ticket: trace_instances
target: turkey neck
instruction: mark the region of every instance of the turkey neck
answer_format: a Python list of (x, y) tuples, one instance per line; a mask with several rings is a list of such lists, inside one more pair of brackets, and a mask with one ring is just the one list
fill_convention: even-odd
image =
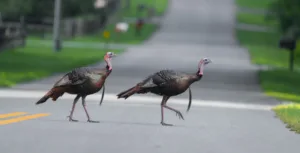
[(189, 83), (191, 84), (195, 82), (200, 80), (202, 78), (203, 74), (204, 65), (202, 64), (201, 63), (200, 67), (199, 67), (197, 72), (193, 74), (190, 74), (189, 77)]

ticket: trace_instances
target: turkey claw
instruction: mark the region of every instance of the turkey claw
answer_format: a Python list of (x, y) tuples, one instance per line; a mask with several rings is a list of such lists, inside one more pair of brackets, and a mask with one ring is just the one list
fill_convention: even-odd
[(184, 118), (180, 111), (176, 111), (176, 116), (180, 117), (178, 118), (184, 120)]
[(78, 122), (78, 120), (76, 120), (70, 117), (68, 117), (70, 122)]
[(87, 120), (87, 122), (94, 123), (99, 123), (99, 121)]
[(163, 122), (161, 122), (161, 125), (166, 126), (174, 126), (172, 124), (168, 124)]

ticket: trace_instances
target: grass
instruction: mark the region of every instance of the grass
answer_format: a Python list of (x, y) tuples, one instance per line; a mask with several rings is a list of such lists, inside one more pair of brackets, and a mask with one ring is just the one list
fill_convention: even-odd
[(240, 42), (241, 45), (246, 47), (249, 51), (252, 63), (258, 64), (261, 65), (266, 65), (280, 67), (287, 67), (288, 65), (288, 60), (289, 56), (288, 51), (277, 48), (278, 44), (277, 43), (280, 37), (281, 36), (277, 33), (259, 32), (246, 31), (242, 30), (237, 30), (236, 33), (237, 38)]
[(278, 117), (285, 123), (287, 124), (287, 128), (291, 129), (291, 131), (295, 131), (296, 133), (300, 134), (300, 105), (298, 104), (290, 104), (288, 105), (280, 105), (276, 107), (273, 109)]
[(280, 100), (296, 102), (294, 103), (300, 103), (300, 77), (300, 72), (296, 71), (297, 72), (291, 72), (286, 69), (277, 69), (273, 70), (263, 71), (259, 72), (259, 76), (261, 83), (261, 85), (266, 95), (274, 97)]
[[(278, 49), (277, 44), (279, 37), (279, 33), (256, 32), (237, 30), (237, 37), (241, 44), (247, 48), (250, 54), (251, 59), (252, 63), (256, 64), (265, 65), (276, 67), (281, 67), (276, 69), (268, 70), (263, 70), (259, 72), (259, 78), (261, 86), (266, 95), (273, 97), (280, 100), (286, 101), (290, 101), (296, 103), (300, 103), (300, 72), (296, 71), (292, 72), (288, 70), (288, 62), (289, 54), (287, 50)], [(297, 107), (278, 106), (274, 110), (276, 114), (283, 122), (287, 124), (287, 128), (300, 133), (300, 108), (298, 104)], [(296, 68), (300, 68), (300, 58), (299, 53), (296, 57), (295, 66)]]
[[(9, 87), (21, 82), (42, 78), (58, 72), (63, 72), (68, 71), (73, 68), (91, 64), (102, 60), (103, 56), (106, 53), (102, 50), (88, 48), (84, 49), (80, 48), (64, 48), (60, 53), (53, 53), (52, 48), (43, 46), (39, 47), (30, 46), (30, 44), (23, 48), (18, 48), (0, 53), (0, 86), (4, 86)], [(110, 32), (111, 36), (109, 42), (115, 43), (132, 44), (139, 44), (149, 38), (158, 26), (154, 24), (145, 24), (140, 36), (136, 36), (135, 33), (134, 24), (130, 24), (129, 30), (125, 33), (115, 33), (114, 25), (109, 25), (106, 30)], [(168, 0), (131, 0), (131, 5), (130, 9), (124, 10), (123, 17), (136, 17), (136, 7), (140, 3), (155, 7), (158, 15), (162, 15), (165, 11), (168, 5)], [(94, 34), (74, 38), (73, 41), (82, 42), (103, 42), (107, 41), (103, 37), (103, 32), (99, 32)], [(39, 40), (42, 38), (32, 35), (27, 39)], [(142, 17), (146, 15), (145, 11), (142, 15)], [(115, 50), (115, 52), (120, 52), (120, 50)]]
[[(140, 36), (136, 36), (135, 33), (135, 24), (131, 23), (127, 32), (125, 33), (116, 33), (115, 30), (115, 25), (108, 25), (106, 29), (105, 30), (110, 32), (110, 35), (109, 42), (113, 43), (130, 44), (139, 44), (143, 42), (152, 36), (152, 35), (156, 30), (158, 25), (152, 24), (145, 24), (143, 28)], [(81, 36), (76, 37), (71, 39), (63, 39), (67, 41), (86, 42), (101, 42), (103, 43), (107, 41), (103, 36), (103, 34), (104, 30), (100, 30), (94, 34), (92, 34)], [(40, 37), (36, 35), (30, 35), (29, 34), (28, 39), (33, 40), (52, 40), (52, 38), (50, 37), (43, 39)]]
[[(261, 70), (259, 73), (259, 78), (261, 86), (264, 91), (266, 95), (273, 97), (280, 100), (293, 102), (293, 104), (287, 105), (279, 105), (273, 109), (276, 114), (283, 122), (287, 124), (287, 128), (300, 134), (300, 104), (295, 104), (300, 102), (300, 72), (296, 70), (297, 71), (292, 72), (288, 70), (289, 53), (287, 50), (279, 49), (278, 46), (278, 42), (280, 38), (280, 33), (260, 32), (246, 31), (240, 30), (236, 30), (236, 35), (242, 46), (246, 47), (249, 51), (252, 63), (260, 65), (267, 65), (276, 68), (269, 70)], [(277, 23), (265, 21), (263, 15), (243, 14), (241, 13), (237, 15), (237, 20), (243, 23), (261, 25), (273, 27), (277, 26)], [(239, 6), (251, 8), (266, 8), (272, 0), (259, 0), (261, 1), (253, 0), (235, 0)], [(295, 68), (300, 68), (300, 48), (297, 48), (296, 51)]]
[[(106, 31), (110, 31), (110, 35), (109, 42), (113, 43), (130, 44), (139, 44), (143, 42), (152, 36), (152, 35), (156, 30), (158, 25), (149, 23), (145, 24), (143, 28), (140, 36), (136, 36), (135, 33), (135, 24), (130, 22), (128, 31), (125, 33), (116, 33), (115, 30), (115, 25), (107, 25)], [(101, 42), (103, 43), (107, 41), (103, 36), (103, 32), (104, 30), (100, 30), (94, 34), (84, 35), (85, 36), (80, 36), (70, 39), (63, 39), (67, 41), (86, 42)], [(29, 34), (28, 39), (33, 40), (52, 40), (52, 38), (50, 37), (43, 39), (40, 37), (36, 35), (30, 35)]]
[[(280, 33), (259, 32), (245, 31), (241, 30), (237, 30), (236, 35), (242, 46), (246, 47), (250, 54), (251, 62), (255, 64), (272, 66), (277, 68), (269, 70), (263, 70), (259, 72), (259, 78), (261, 86), (265, 93), (267, 95), (283, 101), (291, 101), (295, 103), (300, 103), (300, 72), (296, 71), (292, 72), (288, 70), (288, 63), (289, 55), (288, 51), (278, 48), (278, 41), (280, 37)], [(274, 110), (277, 116), (285, 123), (286, 123), (288, 128), (299, 133), (300, 131), (299, 118), (300, 120), (300, 112), (299, 108), (278, 106)], [(300, 68), (300, 58), (299, 53), (296, 57), (295, 68)]]
[[(139, 4), (143, 4), (151, 7), (155, 7), (156, 9), (156, 15), (160, 15), (159, 16), (164, 14), (168, 6), (168, 4), (169, 0), (131, 0), (131, 2), (130, 9), (124, 11), (124, 16), (129, 17), (135, 17), (139, 16), (144, 17), (147, 15), (147, 11), (143, 11), (143, 13), (139, 14), (137, 14), (137, 9), (136, 9)], [(126, 1), (125, 0), (122, 2), (126, 3)]]
[[(110, 32), (110, 35), (109, 42), (115, 43), (132, 44), (139, 44), (146, 40), (154, 33), (157, 28), (157, 26), (159, 25), (146, 23), (143, 28), (142, 32), (140, 36), (136, 36), (135, 33), (135, 23), (131, 23), (130, 22), (128, 31), (125, 33), (115, 33), (115, 25), (107, 25), (106, 30)], [(126, 9), (121, 10), (121, 13), (120, 11), (122, 17), (136, 17), (140, 16), (145, 17), (147, 13), (148, 12), (144, 10), (142, 14), (137, 14), (136, 11), (136, 7), (140, 4), (145, 4), (148, 6), (154, 6), (157, 10), (157, 15), (162, 15), (165, 11), (168, 5), (169, 0), (130, 0), (131, 4), (130, 8), (126, 10)], [(64, 39), (70, 41), (91, 42), (104, 42), (108, 41), (103, 37), (103, 30), (100, 30), (94, 34), (89, 34), (84, 36), (80, 36), (72, 39)], [(47, 38), (43, 39), (42, 37), (41, 39), (41, 33), (37, 32), (30, 35), (29, 34), (29, 39), (36, 40), (50, 40), (52, 39), (52, 35), (51, 33), (47, 33)], [(124, 0), (122, 4), (124, 6), (127, 2)]]
[(271, 2), (274, 0), (236, 0), (237, 5), (241, 7), (255, 8), (260, 9), (266, 9), (270, 3)]
[[(45, 77), (58, 72), (63, 72), (68, 71), (73, 68), (98, 62), (102, 60), (105, 53), (103, 50), (93, 49), (64, 48), (60, 53), (54, 53), (50, 47), (43, 47), (45, 46), (38, 47), (28, 46), (24, 48), (18, 48), (0, 53), (0, 70), (1, 68), (0, 77), (0, 86), (9, 87), (21, 82), (28, 81)], [(118, 50), (113, 50), (116, 52), (121, 52)]]
[[(125, 33), (115, 33), (114, 29), (115, 30), (113, 25), (108, 26), (108, 27), (106, 30), (110, 32), (111, 35), (109, 41), (113, 43), (136, 44), (139, 44), (148, 39), (155, 31), (157, 27), (157, 25), (151, 24), (145, 24), (142, 31), (140, 36), (136, 36), (135, 33), (135, 28), (134, 24), (130, 24), (128, 31)], [(86, 36), (78, 37), (72, 40), (83, 42), (104, 42), (106, 41), (104, 37), (103, 36), (103, 32), (98, 32), (98, 33), (91, 35)]]
[(275, 27), (279, 24), (277, 22), (273, 21), (269, 21), (265, 20), (265, 15), (254, 14), (244, 13), (238, 13), (237, 16), (237, 20), (239, 23), (252, 24), (256, 25), (265, 26)]
[[(278, 69), (262, 71), (259, 72), (259, 76), (262, 87), (267, 95), (283, 100), (288, 100), (300, 102), (300, 96), (296, 96), (300, 94), (300, 72), (296, 71), (291, 73), (288, 69), (289, 52), (283, 49), (279, 49), (277, 43), (279, 39), (279, 33), (257, 32), (237, 30), (236, 34), (238, 39), (243, 47), (244, 46), (248, 49), (252, 63), (260, 65), (267, 65), (273, 67), (277, 67)], [(295, 67), (300, 67), (300, 60), (295, 59)]]

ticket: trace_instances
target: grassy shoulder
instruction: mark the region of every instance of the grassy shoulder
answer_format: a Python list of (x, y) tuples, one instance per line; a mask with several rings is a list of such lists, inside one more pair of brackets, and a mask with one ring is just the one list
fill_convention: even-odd
[[(142, 30), (141, 29), (141, 34), (138, 36), (136, 35), (135, 30), (135, 24), (129, 24), (129, 28), (127, 32), (125, 33), (117, 33), (116, 34), (114, 25), (108, 25), (105, 31), (108, 31), (110, 34), (110, 38), (107, 40), (112, 43), (131, 44), (139, 44), (148, 39), (154, 33), (157, 28), (157, 25), (153, 24), (145, 24)], [(79, 37), (73, 39), (71, 39), (75, 41), (86, 42), (106, 42), (105, 38), (103, 36), (103, 31), (90, 35)]]
[(241, 7), (245, 7), (257, 9), (266, 9), (268, 6), (273, 0), (236, 0), (236, 4)]
[[(272, 96), (281, 100), (286, 100), (291, 101), (300, 102), (300, 72), (296, 71), (291, 73), (288, 69), (289, 53), (287, 50), (279, 49), (277, 44), (280, 35), (277, 33), (259, 32), (245, 31), (241, 30), (237, 30), (236, 35), (237, 33), (237, 39), (240, 41), (241, 45), (247, 48), (249, 52), (252, 63), (259, 65), (266, 65), (272, 67), (278, 68), (276, 69), (260, 71), (259, 76), (260, 82), (263, 89), (267, 95)], [(300, 68), (300, 62), (299, 57), (295, 62), (295, 67)]]
[[(259, 78), (261, 86), (266, 95), (285, 101), (290, 101), (294, 104), (286, 105), (279, 105), (273, 109), (276, 114), (283, 122), (287, 124), (287, 128), (300, 134), (300, 104), (295, 104), (300, 102), (300, 72), (296, 71), (292, 72), (288, 70), (289, 53), (287, 50), (279, 49), (278, 46), (278, 42), (280, 38), (280, 34), (275, 32), (274, 33), (266, 32), (257, 32), (240, 30), (236, 30), (236, 34), (237, 38), (240, 42), (240, 44), (248, 49), (252, 63), (260, 65), (265, 65), (276, 68), (268, 70), (261, 70), (259, 73)], [(262, 15), (246, 14), (239, 13), (237, 17), (238, 22), (252, 24), (268, 26), (272, 27), (277, 26), (275, 22), (267, 22)], [(247, 0), (235, 0), (239, 6), (251, 8), (266, 8), (272, 0), (251, 1)], [(295, 68), (300, 68), (300, 49), (297, 47), (296, 52)]]
[[(129, 10), (125, 10), (124, 12), (124, 16), (127, 17), (136, 17), (138, 16), (143, 17), (147, 16), (147, 11), (143, 11), (143, 13), (141, 14), (137, 14), (137, 7), (139, 4), (143, 4), (147, 6), (154, 7), (156, 10), (156, 14), (159, 15), (159, 16), (164, 14), (168, 6), (169, 0), (130, 0), (130, 6)], [(124, 0), (122, 5), (125, 5), (126, 1)]]
[[(236, 18), (237, 22), (239, 23), (250, 24), (254, 25), (265, 26), (273, 28), (275, 28), (279, 25), (278, 24), (276, 21), (270, 20), (266, 20), (266, 15), (264, 14), (248, 13), (238, 12)], [(268, 7), (273, 0), (261, 0), (259, 1), (255, 0), (249, 1), (251, 0), (236, 0), (236, 5), (239, 7), (243, 7), (251, 9), (265, 9), (266, 11)], [(256, 10), (252, 10), (254, 11)]]
[(295, 72), (291, 72), (286, 69), (277, 69), (273, 70), (263, 71), (259, 72), (259, 76), (262, 88), (266, 94), (266, 95), (274, 97), (280, 100), (287, 101), (295, 102), (296, 103), (300, 103), (300, 77), (300, 72), (296, 71)]
[[(152, 36), (152, 35), (156, 30), (158, 26), (157, 24), (145, 23), (143, 27), (140, 35), (136, 35), (135, 32), (135, 23), (130, 23), (129, 21), (129, 28), (127, 32), (125, 33), (116, 33), (115, 30), (115, 24), (113, 24), (107, 25), (105, 29), (98, 30), (100, 31), (93, 34), (88, 34), (83, 36), (79, 36), (75, 38), (66, 38), (64, 39), (68, 41), (89, 42), (100, 42), (104, 43), (106, 42), (126, 44), (139, 44), (143, 42)], [(157, 10), (156, 15), (162, 15), (165, 11), (168, 5), (169, 0), (130, 0), (130, 5), (129, 9), (123, 8), (125, 9), (121, 9), (116, 13), (120, 13), (123, 18), (130, 17), (134, 18), (139, 17), (146, 17), (147, 15), (147, 11), (143, 11), (141, 14), (137, 14), (137, 6), (140, 4), (146, 4), (144, 5), (155, 7)], [(29, 35), (28, 39), (37, 40), (52, 40), (52, 33), (48, 33), (46, 34), (47, 38), (41, 38), (42, 34), (37, 32), (37, 33)], [(110, 32), (110, 37), (107, 41), (103, 36), (103, 32), (106, 31)], [(126, 2), (125, 0), (121, 2), (123, 6), (126, 6)]]
[[(1, 68), (0, 77), (0, 86), (9, 87), (21, 82), (28, 81), (45, 77), (55, 73), (68, 71), (74, 68), (91, 64), (98, 62), (102, 60), (105, 53), (105, 51), (97, 49), (93, 49), (85, 48), (87, 49), (69, 48), (64, 48), (61, 52), (55, 53), (52, 50), (52, 48), (43, 46), (39, 47), (28, 46), (24, 48), (18, 48), (0, 53), (0, 70)], [(114, 50), (114, 52), (120, 52), (120, 50)]]
[[(261, 70), (259, 73), (259, 78), (261, 86), (265, 94), (280, 100), (286, 101), (290, 101), (296, 103), (300, 103), (300, 72), (296, 71), (292, 72), (288, 70), (288, 66), (289, 52), (283, 49), (279, 49), (277, 44), (280, 35), (277, 33), (259, 32), (245, 31), (241, 30), (237, 30), (236, 34), (238, 39), (242, 45), (248, 49), (252, 63), (260, 65), (265, 65), (278, 68), (267, 70)], [(300, 132), (299, 120), (300, 118), (300, 112), (299, 108), (289, 107), (284, 105), (273, 108), (276, 114), (283, 122), (287, 124), (287, 127), (295, 131)], [(296, 57), (295, 66), (296, 68), (300, 68), (300, 58), (299, 53)]]
[[(140, 44), (146, 40), (150, 38), (157, 29), (158, 25), (154, 24), (146, 23), (143, 27), (140, 35), (136, 35), (135, 27), (135, 23), (129, 23), (129, 27), (127, 32), (125, 33), (116, 33), (115, 30), (115, 25), (112, 24), (107, 26), (104, 30), (100, 30), (94, 34), (90, 34), (82, 36), (78, 36), (74, 38), (68, 39), (63, 39), (67, 41), (84, 42), (104, 43), (106, 42), (124, 44)], [(29, 34), (28, 39), (33, 40), (52, 40), (51, 36), (47, 38), (42, 38), (36, 35), (30, 35)], [(105, 39), (103, 35), (104, 31), (108, 31), (110, 34), (110, 36), (108, 40)]]
[(273, 109), (278, 117), (285, 123), (287, 124), (287, 128), (291, 129), (291, 131), (295, 131), (296, 133), (300, 134), (300, 104), (289, 104), (287, 105), (279, 105)]
[(239, 23), (250, 24), (262, 26), (277, 27), (278, 23), (274, 21), (268, 21), (265, 19), (265, 15), (261, 14), (257, 14), (243, 13), (237, 13), (237, 22)]

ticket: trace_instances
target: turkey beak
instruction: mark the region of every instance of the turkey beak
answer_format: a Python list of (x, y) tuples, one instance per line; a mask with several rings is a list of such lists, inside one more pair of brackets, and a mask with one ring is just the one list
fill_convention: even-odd
[(207, 60), (206, 64), (212, 63), (212, 62), (209, 58), (208, 61)]
[(118, 55), (114, 53), (113, 52), (112, 57), (116, 57)]

